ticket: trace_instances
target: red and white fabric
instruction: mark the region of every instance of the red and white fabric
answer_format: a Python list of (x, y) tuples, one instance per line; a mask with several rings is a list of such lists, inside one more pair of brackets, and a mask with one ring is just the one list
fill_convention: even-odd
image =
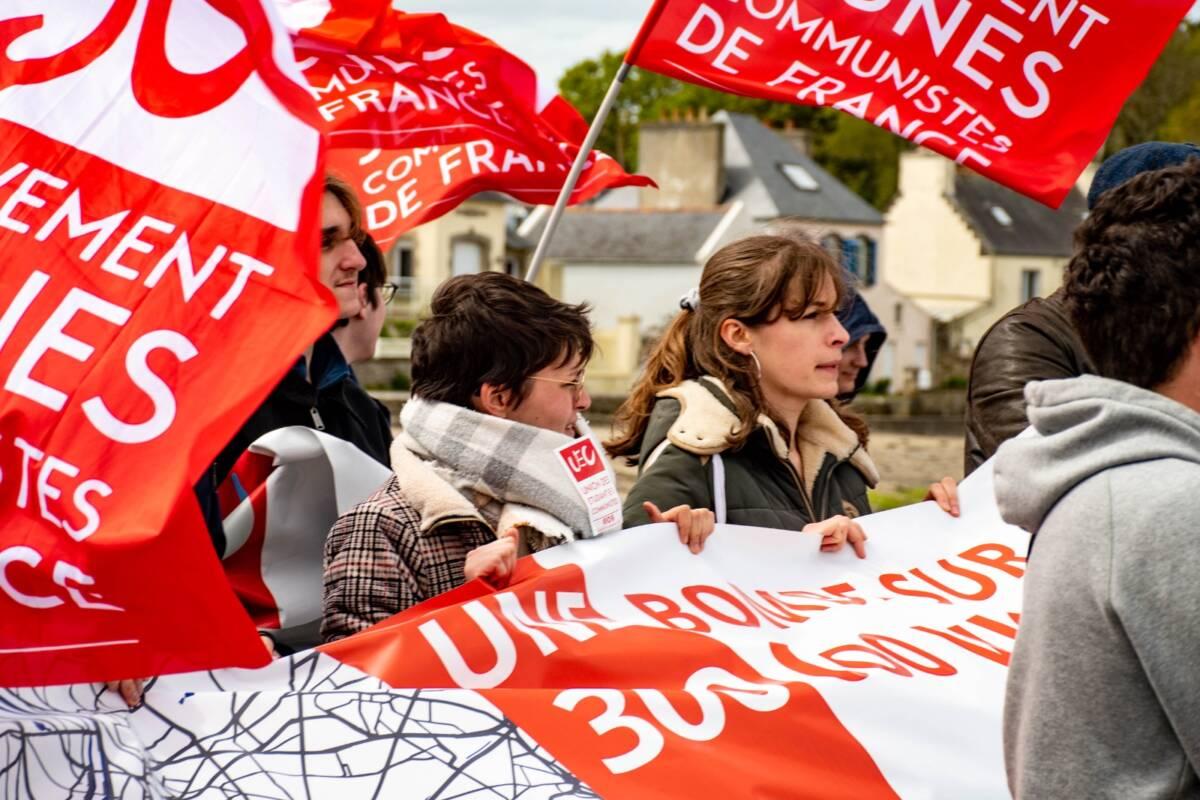
[(318, 212), (321, 183), (321, 130), (275, 6), (252, 0), (173, 2), (163, 0), (66, 0), (50, 4), (18, 0), (0, 6), (0, 476), (0, 682), (25, 685), (262, 663), (266, 656), (248, 619), (225, 584), (191, 490), (192, 483), (300, 353), (335, 318), (334, 298), (318, 283)]
[(353, 636), (252, 672), (235, 670), (170, 677), (149, 687), (145, 708), (128, 715), (102, 712), (120, 702), (91, 688), (0, 692), (0, 733), (54, 725), (49, 735), (33, 737), (8, 771), (42, 789), (64, 738), (99, 732), (123, 746), (106, 747), (107, 759), (76, 760), (53, 773), (59, 783), (112, 786), (123, 797), (139, 797), (136, 777), (185, 797), (200, 796), (199, 788), (274, 799), (405, 795), (436, 798), (555, 797), (989, 798), (1008, 798), (1000, 737), (1005, 684), (1019, 616), (1027, 536), (999, 520), (986, 465), (961, 486), (962, 518), (955, 519), (928, 503), (860, 518), (870, 536), (867, 558), (819, 552), (818, 538), (791, 532), (721, 525), (698, 556), (681, 546), (671, 525), (648, 526), (552, 548), (519, 562), (513, 585), (497, 593), (477, 581)]
[[(501, 191), (530, 204), (553, 204), (587, 133), (587, 123), (569, 103), (557, 95), (544, 105), (539, 103), (536, 74), (525, 62), (488, 39), (437, 14), (407, 14), (391, 9), (386, 1), (336, 0), (317, 9), (308, 4), (286, 6), (287, 16), (295, 22), (295, 51), (330, 139), (329, 167), (355, 187), (364, 202), (366, 227), (378, 242), (386, 243), (417, 226), (448, 213), (472, 195), (486, 191)], [(654, 185), (648, 178), (629, 174), (609, 156), (594, 150), (569, 202), (582, 203), (609, 187)]]
[(252, 444), (234, 466), (218, 491), (226, 539), (225, 572), (234, 590), (258, 628), (275, 631), (277, 639), (292, 647), (310, 647), (320, 642), (317, 628), (322, 614), (323, 556), (325, 539), (335, 521), (385, 483), (392, 473), (352, 444), (306, 427), (289, 427), (267, 433)]
[(1053, 0), (655, 0), (626, 61), (684, 81), (745, 96), (835, 108), (902, 136), (1048, 205), (1058, 207), (1103, 143), (1127, 98), (1137, 88), (1192, 5), (1192, 0), (1114, 0), (1105, 3)]

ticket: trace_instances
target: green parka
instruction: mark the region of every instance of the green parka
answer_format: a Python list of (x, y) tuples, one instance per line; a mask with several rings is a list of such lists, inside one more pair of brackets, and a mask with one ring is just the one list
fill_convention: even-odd
[(866, 492), (879, 481), (876, 468), (855, 434), (826, 401), (811, 400), (801, 415), (797, 439), (805, 474), (800, 475), (787, 458), (788, 446), (776, 425), (763, 415), (742, 448), (732, 452), (726, 441), (739, 422), (725, 388), (717, 380), (707, 377), (684, 383), (659, 393), (639, 453), (639, 476), (624, 506), (624, 526), (631, 527), (649, 522), (641, 503), (648, 500), (663, 509), (681, 505), (718, 510), (719, 491), (714, 491), (714, 475), (723, 471), (726, 523), (800, 531), (806, 524), (841, 514), (853, 517), (871, 513)]

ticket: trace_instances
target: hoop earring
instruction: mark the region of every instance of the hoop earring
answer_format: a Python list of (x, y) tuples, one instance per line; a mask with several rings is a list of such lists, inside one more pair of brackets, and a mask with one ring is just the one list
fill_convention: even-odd
[(761, 380), (763, 375), (761, 363), (755, 353), (752, 351), (748, 354), (754, 362), (756, 367), (757, 377)]

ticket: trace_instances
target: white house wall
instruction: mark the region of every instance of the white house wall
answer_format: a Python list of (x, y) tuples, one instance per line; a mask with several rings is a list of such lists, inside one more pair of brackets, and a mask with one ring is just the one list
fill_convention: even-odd
[(892, 391), (914, 388), (920, 374), (931, 369), (932, 338), (933, 332), (931, 317), (905, 296), (885, 281), (878, 281), (874, 286), (861, 289), (862, 296), (889, 334), (868, 379), (872, 382), (885, 378), (890, 379)]
[(887, 246), (883, 251), (883, 271), (894, 288), (910, 296), (989, 301), (992, 292), (988, 258), (981, 254), (980, 243), (963, 218), (956, 213), (945, 194), (952, 185), (954, 164), (939, 156), (919, 151), (902, 155), (899, 195), (886, 215), (886, 232)]
[(413, 241), (414, 276), (413, 307), (423, 309), (427, 307), (437, 286), (451, 276), (451, 255), (452, 243), (457, 237), (466, 236), (475, 238), (485, 245), (485, 256), (487, 269), (494, 271), (503, 269), (506, 240), (506, 213), (504, 202), (468, 201), (453, 212), (417, 228), (408, 235)]
[(629, 264), (569, 263), (561, 268), (561, 299), (570, 303), (588, 302), (593, 308), (591, 319), (597, 329), (616, 328), (619, 318), (634, 315), (640, 317), (643, 329), (660, 325), (672, 318), (679, 310), (678, 302), (681, 296), (699, 283), (701, 268), (698, 264)]
[(989, 303), (963, 320), (962, 331), (966, 346), (973, 348), (988, 329), (1007, 312), (1022, 303), (1021, 291), (1023, 271), (1037, 269), (1041, 275), (1039, 296), (1047, 296), (1058, 288), (1062, 282), (1063, 272), (1068, 260), (1064, 258), (1029, 256), (1001, 256), (992, 258), (991, 272), (994, 278), (993, 293)]

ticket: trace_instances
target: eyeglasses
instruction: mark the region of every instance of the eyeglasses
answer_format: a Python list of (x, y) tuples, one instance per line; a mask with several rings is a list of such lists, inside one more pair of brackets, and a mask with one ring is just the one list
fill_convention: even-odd
[(386, 282), (377, 286), (382, 303), (386, 305), (392, 301), (396, 295), (399, 288), (397, 284), (392, 282)]
[(530, 376), (529, 380), (541, 381), (554, 383), (569, 387), (573, 395), (577, 400), (584, 392), (585, 388), (586, 374), (581, 374), (578, 379), (571, 381), (539, 376)]

